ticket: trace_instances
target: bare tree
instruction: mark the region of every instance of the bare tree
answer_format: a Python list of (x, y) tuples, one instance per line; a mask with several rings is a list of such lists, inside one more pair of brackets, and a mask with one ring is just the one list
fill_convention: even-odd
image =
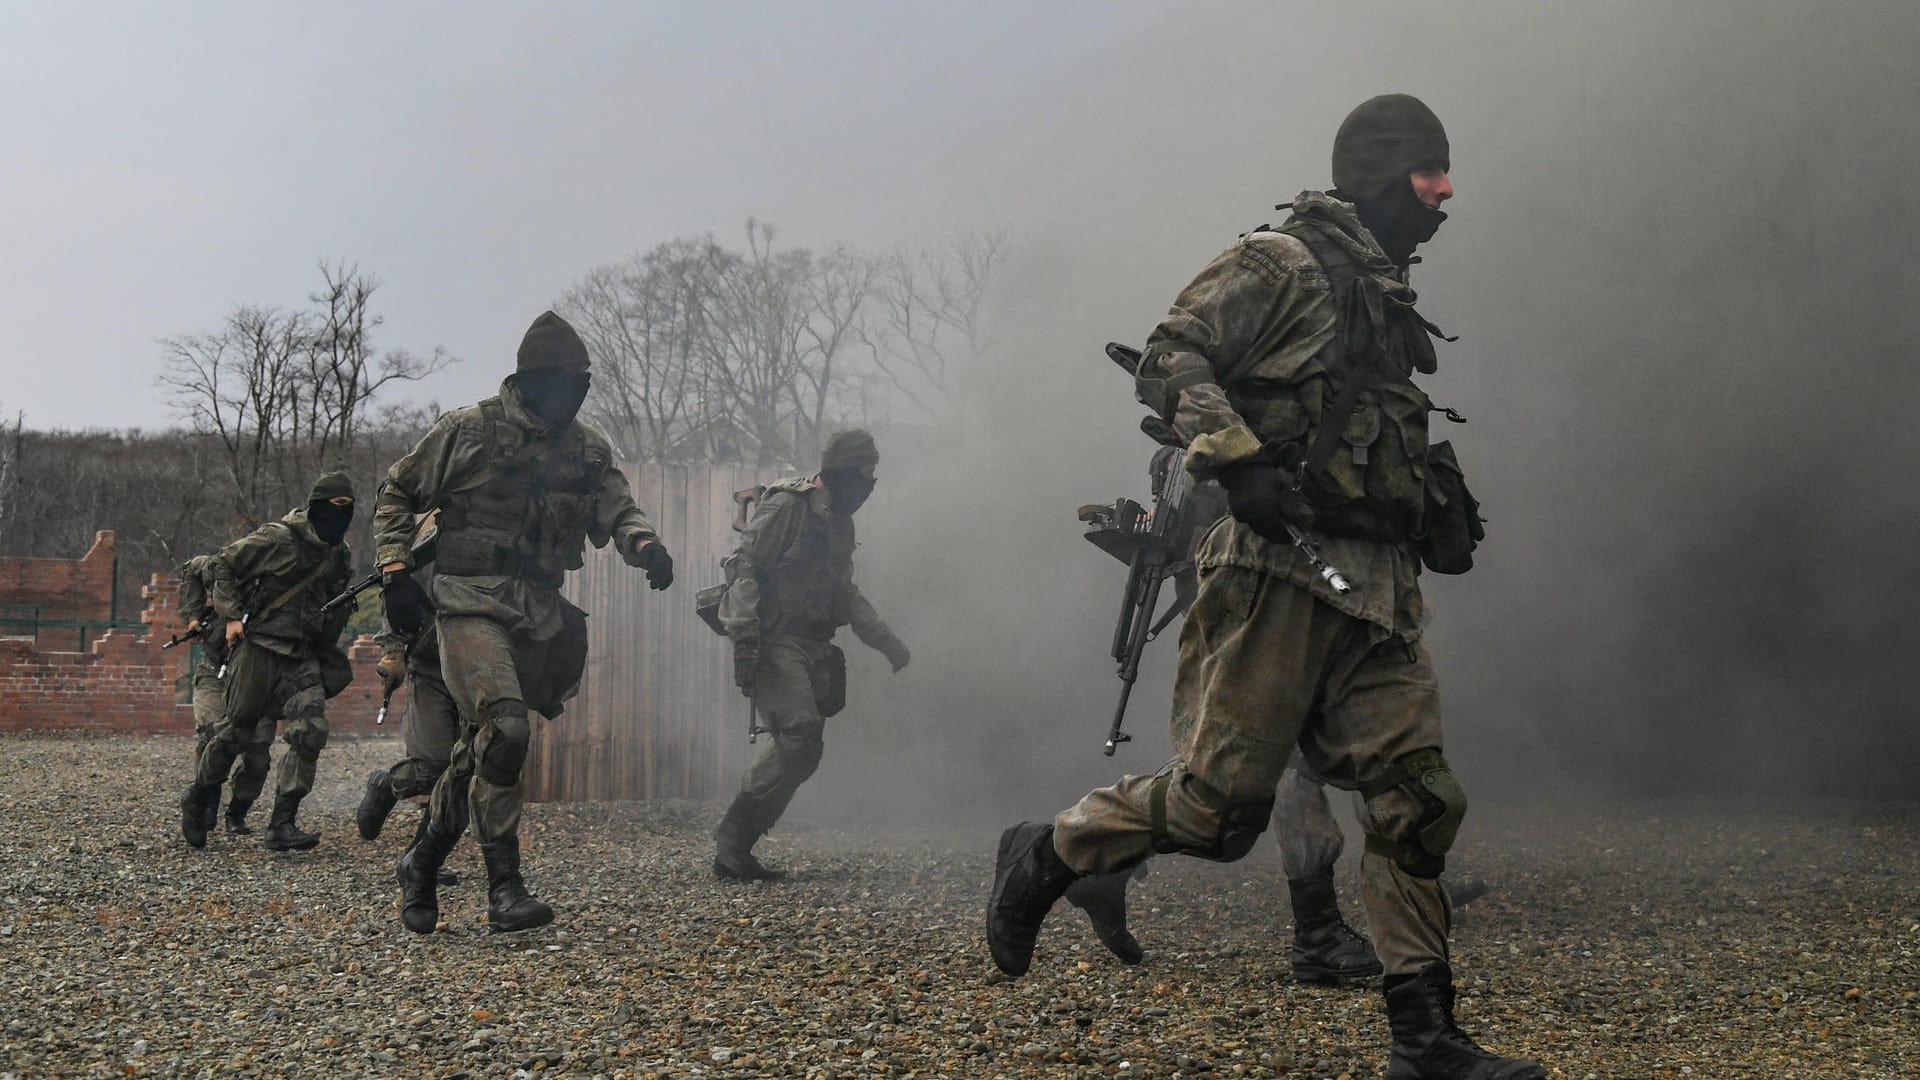
[(159, 381), (174, 408), (194, 431), (213, 437), (221, 451), (233, 510), (245, 521), (257, 521), (279, 513), (321, 469), (352, 458), (361, 442), (359, 430), (377, 393), (390, 382), (419, 380), (453, 362), (438, 348), (426, 359), (398, 350), (377, 357), (370, 338), (382, 320), (368, 306), (380, 282), (347, 263), (321, 263), (323, 289), (311, 296), (314, 311), (293, 311), (249, 305), (235, 308), (219, 330), (162, 339), (163, 366)]
[(585, 413), (610, 438), (623, 456), (664, 461), (703, 457), (700, 439), (708, 415), (706, 355), (699, 349), (713, 293), (711, 274), (727, 260), (710, 236), (670, 241), (626, 262), (593, 269), (556, 304), (556, 310), (573, 322), (594, 355), (596, 375)]
[(941, 416), (950, 407), (955, 391), (955, 379), (965, 371), (977, 370), (991, 344), (985, 318), (986, 303), (993, 276), (1006, 257), (1009, 236), (1004, 229), (956, 236), (937, 246), (917, 249), (899, 249), (883, 259), (876, 294), (877, 313), (863, 339), (874, 368), (906, 399), (928, 416)]

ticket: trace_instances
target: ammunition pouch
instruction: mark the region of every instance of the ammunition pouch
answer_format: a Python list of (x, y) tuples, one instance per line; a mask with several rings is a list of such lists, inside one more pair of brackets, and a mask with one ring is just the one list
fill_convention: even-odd
[(578, 693), (585, 670), (588, 651), (587, 616), (585, 612), (567, 601), (561, 600), (562, 629), (545, 646), (544, 664), (532, 678), (523, 677), (522, 692), (526, 708), (552, 719), (564, 713), (564, 703)]
[(1366, 839), (1366, 851), (1388, 858), (1411, 876), (1432, 879), (1444, 872), (1446, 853), (1451, 849), (1467, 808), (1465, 790), (1438, 749), (1421, 749), (1400, 759), (1383, 774), (1361, 788), (1362, 795), (1369, 802), (1398, 788), (1413, 795), (1422, 806), (1422, 814), (1413, 824), (1412, 837), (1403, 843), (1369, 830)]
[(699, 618), (717, 634), (723, 637), (728, 636), (720, 618), (720, 608), (728, 591), (729, 583), (723, 582), (700, 589), (695, 595), (695, 611)]
[(1467, 487), (1464, 474), (1450, 442), (1444, 441), (1429, 447), (1427, 461), (1426, 498), (1422, 533), (1417, 539), (1418, 552), (1424, 567), (1438, 574), (1464, 574), (1473, 567), (1473, 551), (1485, 535), (1478, 502)]
[(545, 564), (508, 543), (500, 542), (488, 534), (491, 530), (442, 530), (435, 563), (436, 573), (451, 576), (497, 576), (524, 580), (537, 588), (558, 589), (564, 581), (565, 569)]
[(354, 674), (350, 658), (336, 645), (329, 645), (318, 650), (322, 691), (325, 698), (330, 699), (338, 695), (352, 683)]
[(843, 711), (846, 705), (847, 685), (846, 659), (843, 650), (830, 644), (820, 664), (824, 680), (816, 706), (822, 718), (829, 718)]

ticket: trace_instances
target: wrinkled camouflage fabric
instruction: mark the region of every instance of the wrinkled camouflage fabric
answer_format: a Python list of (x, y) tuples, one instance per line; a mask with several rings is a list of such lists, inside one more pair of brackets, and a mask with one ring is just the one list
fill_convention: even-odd
[[(193, 669), (192, 686), (192, 703), (195, 720), (195, 769), (224, 718), (226, 710), (225, 688), (218, 676), (218, 664), (203, 652)], [(270, 750), (275, 731), (273, 718), (265, 718), (255, 726), (252, 738), (242, 749), (232, 773), (232, 798), (241, 801), (256, 800), (263, 789), (270, 770)]]
[(395, 796), (405, 798), (428, 795), (451, 761), (453, 750), (462, 733), (457, 709), (441, 675), (438, 635), (434, 623), (429, 623), (412, 643), (385, 624), (376, 639), (384, 651), (396, 648), (405, 652), (407, 672), (404, 709), (401, 722), (404, 757), (388, 769)]
[[(1176, 758), (1161, 771), (1171, 777), (1165, 800), (1169, 837), (1190, 849), (1207, 847), (1222, 833), (1222, 812), (1208, 789), (1233, 802), (1272, 798), (1296, 744), (1314, 772), (1345, 785), (1365, 786), (1407, 753), (1442, 745), (1438, 686), (1423, 644), (1375, 640), (1366, 623), (1333, 609), (1287, 581), (1240, 567), (1226, 566), (1205, 571), (1198, 596), (1182, 630), (1171, 725)], [(1368, 922), (1388, 974), (1407, 974), (1445, 956), (1450, 914), (1437, 881), (1412, 877), (1384, 856), (1369, 852), (1363, 858), (1363, 895)], [(1056, 817), (1055, 846), (1061, 857), (1083, 875), (1127, 870), (1153, 854), (1150, 797), (1156, 775), (1128, 776), (1115, 785), (1092, 792)], [(1397, 787), (1368, 802), (1363, 828), (1402, 844), (1412, 839), (1426, 810), (1414, 796)]]
[(275, 773), (274, 795), (305, 795), (314, 784), (318, 755), (329, 739), (319, 661), (313, 657), (291, 657), (246, 638), (234, 650), (225, 686), (227, 714), (200, 758), (196, 780), (204, 786), (220, 785), (236, 758), (260, 737), (260, 727), (271, 731), (273, 716), (281, 716), (287, 721), (282, 736), (288, 747)]
[(852, 557), (856, 544), (852, 517), (832, 514), (830, 495), (808, 477), (793, 477), (767, 485), (731, 559), (733, 579), (721, 604), (720, 620), (734, 642), (784, 636), (823, 642), (830, 640), (840, 626), (849, 626), (861, 641), (892, 659), (905, 653), (905, 646), (862, 594), (854, 580)]
[(754, 704), (761, 724), (772, 736), (744, 774), (740, 791), (764, 804), (783, 808), (801, 784), (815, 772), (823, 753), (824, 720), (821, 705), (829, 693), (831, 679), (827, 663), (830, 646), (824, 642), (781, 635), (763, 640), (756, 676)]
[[(326, 545), (308, 525), (303, 507), (222, 548), (207, 565), (208, 600), (221, 618), (231, 620), (252, 611), (244, 636), (233, 649), (225, 688), (226, 714), (196, 764), (197, 782), (217, 786), (266, 726), (270, 740), (273, 716), (286, 720), (282, 736), (288, 747), (275, 773), (275, 795), (305, 795), (313, 786), (319, 753), (328, 740), (321, 672), (321, 655), (334, 646), (352, 612), (342, 609), (323, 617), (320, 606), (347, 585), (352, 559), (346, 544)], [(286, 596), (276, 609), (265, 610)]]
[[(1278, 786), (1272, 822), (1286, 877), (1293, 880), (1331, 874), (1344, 848), (1344, 835), (1330, 808), (1325, 783), (1306, 769), (1293, 765), (1286, 770)], [(1364, 819), (1364, 804), (1356, 792), (1354, 799), (1356, 815)]]
[[(1249, 233), (1210, 264), (1179, 296), (1169, 314), (1150, 335), (1137, 382), (1142, 399), (1159, 408), (1190, 445), (1187, 462), (1197, 479), (1214, 478), (1222, 468), (1254, 456), (1266, 442), (1301, 438), (1309, 424), (1315, 431), (1336, 394), (1329, 368), (1342, 365), (1325, 352), (1338, 336), (1340, 321), (1329, 279), (1307, 246), (1293, 235), (1262, 230)], [(1429, 616), (1418, 586), (1419, 558), (1411, 542), (1389, 543), (1349, 536), (1319, 535), (1323, 555), (1353, 582), (1353, 592), (1337, 595), (1293, 546), (1272, 542), (1231, 520), (1207, 533), (1198, 558), (1203, 567), (1233, 565), (1259, 570), (1291, 581), (1337, 609), (1377, 626), (1376, 637), (1418, 638)], [(1293, 204), (1295, 218), (1310, 223), (1367, 269), (1373, 284), (1386, 296), (1410, 305), (1415, 295), (1358, 221), (1351, 205), (1317, 192), (1303, 192)], [(1356, 470), (1350, 454), (1336, 451), (1333, 472), (1344, 477)], [(1406, 394), (1420, 394), (1400, 372)]]
[(457, 834), (470, 821), (482, 843), (516, 835), (521, 811), (521, 777), (531, 733), (530, 708), (557, 714), (562, 700), (576, 689), (585, 651), (584, 618), (557, 591), (566, 571), (581, 567), (585, 543), (612, 544), (627, 558), (656, 533), (635, 504), (605, 437), (578, 420), (555, 432), (528, 409), (509, 380), (498, 397), (445, 414), (413, 449), (391, 467), (376, 500), (375, 522), (380, 565), (412, 564), (411, 547), (419, 515), (438, 509), (438, 554), (429, 593), (436, 608), (441, 674), (463, 728), (447, 767), (433, 787), (431, 813), (436, 827)]

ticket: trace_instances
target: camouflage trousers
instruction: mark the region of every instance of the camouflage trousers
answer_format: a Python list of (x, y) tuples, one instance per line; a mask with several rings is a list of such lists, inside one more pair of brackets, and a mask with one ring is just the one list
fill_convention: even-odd
[[(192, 679), (192, 700), (195, 722), (195, 769), (224, 718), (226, 707), (225, 687), (218, 676), (218, 665), (204, 654), (194, 668)], [(253, 738), (244, 748), (238, 757), (231, 775), (231, 800), (248, 804), (257, 799), (264, 787), (270, 771), (270, 750), (276, 727), (273, 718), (256, 726)]]
[(282, 737), (288, 746), (274, 775), (275, 796), (303, 796), (313, 788), (318, 756), (329, 740), (319, 660), (310, 657), (292, 658), (245, 639), (233, 650), (225, 686), (226, 715), (202, 753), (197, 768), (197, 783), (206, 786), (220, 785), (235, 762), (260, 735), (259, 729), (265, 725), (270, 740), (273, 715), (286, 720)]
[(755, 682), (754, 703), (759, 722), (772, 737), (744, 774), (740, 792), (760, 805), (758, 820), (769, 828), (783, 813), (800, 786), (815, 773), (824, 753), (824, 718), (821, 707), (831, 693), (831, 675), (827, 662), (831, 646), (829, 642), (788, 636), (773, 636), (763, 639)]
[(408, 664), (407, 695), (401, 728), (405, 757), (389, 769), (393, 793), (402, 799), (430, 795), (442, 774), (449, 768), (454, 749), (463, 732), (458, 713), (437, 662)]
[[(1288, 767), (1278, 785), (1272, 819), (1272, 827), (1281, 854), (1285, 876), (1289, 879), (1312, 878), (1332, 873), (1344, 849), (1344, 836), (1329, 804), (1325, 781), (1296, 764)], [(1364, 802), (1354, 793), (1356, 816), (1365, 820)]]
[(540, 681), (547, 663), (550, 643), (514, 635), (498, 621), (484, 616), (442, 616), (437, 621), (442, 673), (452, 706), (461, 723), (461, 734), (451, 751), (449, 764), (432, 788), (430, 812), (435, 829), (457, 836), (471, 824), (476, 839), (483, 844), (516, 837), (523, 807), (522, 771), (528, 754), (531, 734), (530, 712), (522, 688)]
[[(1207, 571), (1182, 631), (1171, 722), (1176, 758), (1154, 775), (1132, 776), (1089, 794), (1056, 817), (1054, 843), (1060, 858), (1082, 874), (1107, 874), (1129, 869), (1161, 849), (1230, 860), (1245, 855), (1267, 825), (1275, 794), (1296, 745), (1315, 773), (1346, 786), (1370, 788), (1409, 754), (1442, 745), (1438, 685), (1424, 645), (1394, 637), (1376, 643), (1370, 625), (1330, 608), (1284, 579), (1229, 565)], [(1362, 861), (1364, 910), (1387, 975), (1409, 974), (1446, 956), (1451, 912), (1437, 879), (1411, 875), (1395, 861), (1370, 849)], [(1428, 812), (1420, 797), (1394, 786), (1367, 800), (1362, 828), (1385, 843), (1414, 844)]]

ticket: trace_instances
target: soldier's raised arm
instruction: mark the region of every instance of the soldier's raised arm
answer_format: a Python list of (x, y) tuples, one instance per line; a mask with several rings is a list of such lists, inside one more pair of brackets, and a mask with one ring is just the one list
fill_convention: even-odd
[[(627, 478), (619, 468), (609, 463), (601, 470), (592, 515), (588, 522), (587, 538), (596, 547), (604, 547), (610, 540), (626, 564), (645, 570), (651, 589), (666, 589), (674, 579), (672, 559), (654, 528), (634, 501)], [(611, 456), (610, 448), (599, 446), (593, 450)]]
[(1214, 477), (1224, 468), (1253, 457), (1262, 446), (1245, 419), (1231, 406), (1221, 384), (1241, 374), (1252, 361), (1266, 356), (1286, 340), (1289, 353), (1298, 351), (1296, 326), (1307, 304), (1284, 246), (1294, 242), (1271, 232), (1252, 233), (1216, 258), (1180, 293), (1166, 318), (1150, 334), (1135, 379), (1140, 400), (1161, 414), (1189, 444), (1187, 468), (1202, 479)]

